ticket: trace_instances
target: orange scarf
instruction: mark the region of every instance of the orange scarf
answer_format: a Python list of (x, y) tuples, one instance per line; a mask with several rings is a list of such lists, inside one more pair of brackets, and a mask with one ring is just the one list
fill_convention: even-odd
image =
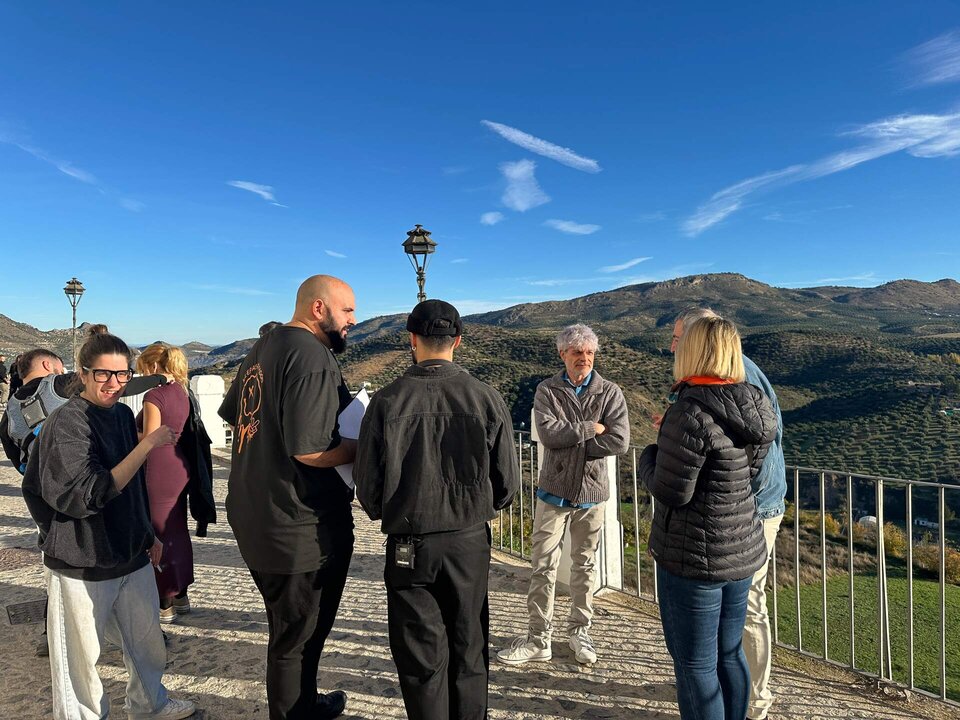
[(672, 391), (677, 391), (683, 384), (692, 385), (716, 385), (737, 384), (736, 380), (711, 376), (688, 376), (680, 380), (672, 386)]

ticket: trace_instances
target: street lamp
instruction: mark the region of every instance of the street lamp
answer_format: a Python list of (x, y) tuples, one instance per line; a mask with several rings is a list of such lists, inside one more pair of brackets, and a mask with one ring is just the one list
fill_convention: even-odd
[(424, 291), (425, 273), (429, 255), (435, 252), (437, 243), (430, 238), (430, 232), (424, 229), (421, 225), (417, 224), (413, 230), (407, 232), (408, 238), (403, 243), (404, 251), (408, 256), (417, 274), (418, 294), (418, 302), (422, 302), (427, 299)]
[(64, 291), (72, 308), (72, 343), (73, 351), (72, 355), (74, 366), (73, 370), (76, 370), (76, 356), (77, 352), (76, 343), (76, 308), (85, 290), (81, 282), (75, 276), (67, 282)]

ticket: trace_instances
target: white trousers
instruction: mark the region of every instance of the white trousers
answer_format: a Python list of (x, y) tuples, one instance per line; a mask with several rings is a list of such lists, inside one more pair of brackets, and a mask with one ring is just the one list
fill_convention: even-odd
[(744, 653), (750, 670), (751, 688), (748, 715), (752, 718), (765, 718), (773, 702), (773, 696), (768, 686), (771, 671), (772, 649), (771, 629), (768, 614), (765, 588), (771, 557), (783, 515), (762, 520), (767, 552), (767, 561), (754, 575), (747, 601), (747, 612), (742, 641)]
[(96, 666), (105, 640), (122, 647), (125, 666), (129, 675), (126, 691), (125, 709), (130, 713), (149, 714), (162, 708), (167, 703), (167, 693), (161, 681), (166, 662), (166, 652), (158, 615), (158, 597), (153, 567), (149, 563), (137, 571), (111, 580), (87, 581), (68, 577), (48, 568), (48, 604), (47, 627), (53, 698), (53, 717), (57, 720), (101, 720), (109, 715), (109, 700), (104, 691)]
[(531, 556), (532, 571), (528, 593), (529, 637), (540, 647), (549, 647), (554, 627), (553, 622), (556, 576), (560, 561), (565, 530), (569, 523), (571, 545), (570, 552), (572, 562), (570, 583), (571, 607), (567, 630), (569, 634), (582, 627), (589, 628), (593, 618), (593, 590), (597, 573), (596, 560), (604, 518), (603, 503), (587, 509), (560, 507), (538, 499), (535, 508)]

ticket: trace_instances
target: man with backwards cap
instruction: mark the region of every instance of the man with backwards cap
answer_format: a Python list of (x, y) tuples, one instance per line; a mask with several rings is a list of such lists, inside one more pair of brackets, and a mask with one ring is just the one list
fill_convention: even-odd
[(414, 363), (400, 378), (374, 394), (361, 425), (354, 474), (359, 501), (371, 519), (382, 520), (381, 531), (387, 535), (385, 574), (390, 642), (409, 719), (484, 720), (487, 706), (489, 618), (487, 592), (491, 537), (488, 522), (514, 499), (520, 480), (510, 414), (500, 394), (453, 362), (453, 353), (461, 344), (462, 321), (456, 308), (442, 300), (427, 300), (414, 307), (407, 322)]

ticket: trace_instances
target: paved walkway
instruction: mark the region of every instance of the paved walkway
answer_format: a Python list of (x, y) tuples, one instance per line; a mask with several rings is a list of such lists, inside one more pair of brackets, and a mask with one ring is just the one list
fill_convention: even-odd
[[(657, 619), (634, 608), (616, 593), (597, 599), (598, 614), (593, 634), (601, 660), (592, 668), (579, 667), (565, 643), (555, 642), (553, 661), (516, 668), (493, 664), (490, 681), (490, 718), (678, 719), (672, 670)], [(194, 612), (166, 630), (171, 637), (166, 684), (174, 694), (196, 701), (202, 720), (266, 719), (264, 668), (267, 627), (259, 596), (240, 557), (222, 509), (227, 474), (221, 464), (217, 470), (216, 488), (222, 523), (211, 527), (209, 538), (194, 540), (197, 580), (190, 593)], [(339, 618), (329, 640), (321, 668), (320, 688), (345, 690), (350, 697), (344, 718), (405, 718), (387, 639), (385, 593), (382, 584), (382, 536), (357, 508), (357, 547)], [(869, 690), (868, 684), (833, 667), (802, 661), (797, 669), (775, 668), (773, 686), (779, 700), (770, 718), (800, 720), (823, 718), (890, 718), (898, 720), (959, 717), (953, 710), (925, 702), (893, 700)], [(19, 475), (6, 461), (0, 467), (0, 607), (43, 598), (43, 579), (35, 532), (19, 492)], [(0, 619), (0, 719), (49, 718), (50, 686), (48, 661), (33, 656), (40, 624), (11, 625), (3, 612)], [(525, 631), (526, 565), (505, 557), (495, 557), (491, 573), (491, 643), (496, 650), (510, 637)], [(113, 716), (121, 719), (125, 675), (119, 650), (110, 650), (101, 658), (101, 674), (112, 700)], [(569, 604), (560, 597), (557, 617), (565, 617)]]

